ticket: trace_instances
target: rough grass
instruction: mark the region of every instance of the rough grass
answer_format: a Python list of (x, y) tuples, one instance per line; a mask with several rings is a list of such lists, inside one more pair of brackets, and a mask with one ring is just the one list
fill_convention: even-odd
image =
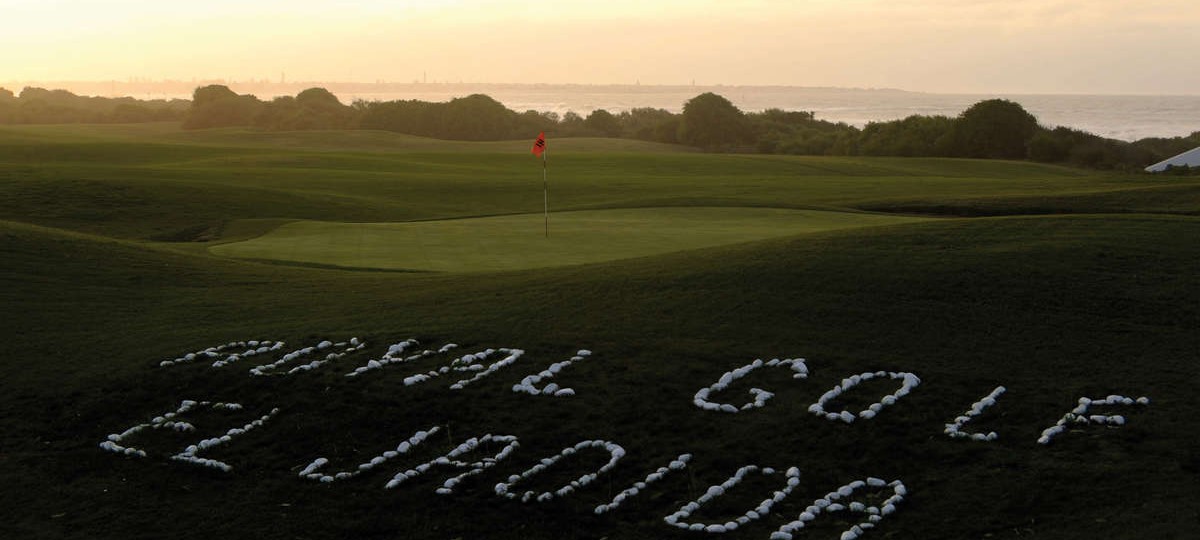
[[(5, 538), (242, 537), (283, 538), (690, 538), (662, 524), (661, 518), (747, 464), (802, 469), (802, 485), (776, 512), (728, 537), (763, 538), (818, 496), (864, 475), (903, 479), (909, 499), (865, 538), (1188, 538), (1200, 536), (1200, 456), (1193, 374), (1200, 356), (1200, 218), (1151, 214), (1091, 215), (955, 219), (816, 233), (573, 267), (470, 274), (358, 272), (261, 264), (209, 256), (204, 247), (142, 240), (157, 233), (210, 222), (231, 240), (253, 237), (292, 217), (351, 222), (349, 216), (397, 211), (404, 191), (416, 211), (470, 217), (489, 205), (520, 209), (500, 188), (449, 170), (504, 163), (509, 157), (466, 153), (437, 157), (393, 156), (397, 164), (432, 163), (431, 170), (393, 178), (376, 170), (293, 168), (294, 187), (268, 166), (128, 166), (96, 155), (78, 163), (2, 161), (8, 193), (44, 189), (42, 200), (6, 199), (0, 230), (0, 292), (6, 353), (0, 369), (0, 505), (15, 510), (0, 525)], [(1072, 193), (1106, 193), (1160, 182), (1017, 164), (928, 160), (832, 160), (824, 173), (797, 173), (822, 161), (649, 153), (645, 159), (581, 152), (577, 160), (629, 179), (622, 187), (575, 185), (579, 197), (598, 208), (621, 208), (658, 198), (679, 207), (717, 198), (732, 206), (818, 206), (839, 201), (938, 200), (1056, 194), (1071, 213), (1093, 208)], [(172, 462), (160, 454), (133, 460), (98, 450), (104, 436), (166, 411), (189, 399), (238, 400), (254, 413), (271, 406), (284, 410), (262, 430), (211, 454), (236, 467), (227, 475)], [(435, 423), (446, 430), (403, 467), (437, 455), (468, 436), (490, 433), (519, 435), (522, 446), (512, 458), (446, 497), (433, 494), (442, 473), (387, 492), (381, 488), (395, 467), (328, 487), (301, 480), (295, 473), (318, 455), (329, 457), (336, 471), (356, 464)], [(161, 359), (236, 339), (282, 339), (295, 346), (354, 336), (368, 340), (368, 352), (297, 377), (248, 378), (249, 360), (220, 370), (198, 365), (156, 368)], [(563, 501), (523, 505), (492, 496), (493, 484), (582, 439), (616, 440), (630, 453), (605, 481)], [(353, 380), (341, 375), (408, 336), (434, 347), (453, 340), (467, 353), (487, 347), (521, 347), (529, 352), (517, 364), (460, 392), (442, 381), (406, 388), (403, 377), (442, 365), (443, 357)], [(872, 421), (843, 426), (808, 414), (806, 406), (849, 374), (876, 369), (913, 371), (924, 384)], [(737, 403), (751, 386), (778, 393), (763, 409), (736, 415), (707, 414), (690, 404), (695, 391), (754, 358), (806, 356), (812, 377), (797, 382), (784, 373), (757, 372), (718, 397)], [(1151, 396), (1150, 407), (1125, 410), (1128, 426), (1072, 431), (1045, 448), (1033, 441), (1080, 397), (1112, 394)], [(942, 437), (941, 427), (998, 384), (1010, 389), (978, 427), (1001, 433), (991, 445)], [(579, 392), (569, 400), (513, 394), (510, 386), (583, 347), (597, 353), (555, 379)], [(600, 518), (591, 509), (684, 451), (696, 454), (692, 466)], [(704, 516), (729, 518), (770, 495), (778, 480), (750, 480)], [(196, 421), (201, 434), (138, 439), (160, 453), (222, 430), (220, 416)], [(562, 465), (554, 478), (570, 478), (603, 461), (594, 454)], [(823, 522), (817, 532), (832, 538), (850, 525), (848, 516)], [(333, 197), (340, 176), (371, 196)], [(439, 181), (462, 207), (434, 199)], [(103, 199), (106, 188), (123, 185), (135, 190)], [(84, 207), (97, 196), (105, 205), (90, 215)], [(164, 163), (147, 147), (142, 163)], [(550, 475), (531, 485), (555, 488)], [(692, 175), (696, 190), (680, 189)]]

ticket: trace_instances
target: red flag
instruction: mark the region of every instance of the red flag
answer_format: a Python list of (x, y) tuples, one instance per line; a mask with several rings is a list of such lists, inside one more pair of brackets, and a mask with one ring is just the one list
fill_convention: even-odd
[(540, 132), (533, 146), (531, 151), (534, 155), (541, 156), (546, 148), (546, 144), (544, 132)]

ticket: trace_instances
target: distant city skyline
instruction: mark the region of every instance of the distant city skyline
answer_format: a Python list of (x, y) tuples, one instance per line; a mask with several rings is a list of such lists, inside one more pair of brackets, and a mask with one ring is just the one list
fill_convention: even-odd
[(251, 3), (211, 0), (201, 5), (140, 0), (5, 0), (5, 16), (0, 21), (0, 47), (9, 52), (0, 67), (0, 81), (78, 81), (179, 80), (373, 82), (515, 83), (770, 86), (881, 88), (943, 93), (1200, 94), (1200, 3), (1193, 0), (1147, 0), (1134, 4), (1120, 0), (692, 0), (636, 1), (390, 0), (307, 1), (262, 0)]

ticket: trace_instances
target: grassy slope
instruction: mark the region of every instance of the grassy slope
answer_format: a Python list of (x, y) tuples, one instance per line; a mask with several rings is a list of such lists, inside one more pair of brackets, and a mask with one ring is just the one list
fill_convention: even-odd
[[(805, 481), (780, 511), (731, 538), (762, 538), (811, 499), (865, 474), (902, 478), (913, 493), (896, 516), (868, 535), (931, 538), (1042, 536), (1061, 538), (1197, 536), (1200, 444), (1193, 433), (1200, 408), (1192, 397), (1200, 321), (1198, 219), (1143, 215), (956, 220), (821, 234), (589, 266), (475, 276), (386, 274), (270, 266), (219, 259), (91, 233), (140, 238), (208, 214), (206, 208), (176, 219), (169, 205), (145, 224), (115, 199), (109, 215), (82, 220), (67, 166), (38, 161), (0, 167), (12, 180), (24, 166), (41, 175), (63, 166), (56, 199), (34, 208), (9, 200), (5, 217), (60, 226), (78, 223), (83, 234), (16, 222), (0, 222), (6, 362), (1, 363), (0, 507), (22, 509), (0, 527), (11, 537), (231, 536), (314, 537), (685, 538), (662, 525), (659, 519), (745, 463), (802, 467)], [(765, 204), (772, 184), (785, 207), (837, 200), (892, 200), (919, 185), (928, 200), (985, 193), (1096, 192), (1118, 199), (1121, 181), (1021, 165), (982, 163), (973, 181), (969, 162), (834, 160), (827, 165), (841, 170), (785, 182), (785, 176), (821, 160), (655, 155), (629, 164), (629, 156), (579, 155), (615, 176), (620, 167), (661, 167), (652, 184), (696, 176), (700, 193), (736, 204)], [(466, 347), (518, 346), (530, 352), (519, 364), (457, 394), (436, 383), (407, 389), (398, 382), (418, 368), (398, 368), (352, 383), (339, 374), (366, 360), (346, 358), (339, 367), (289, 379), (251, 380), (243, 369), (154, 369), (157, 360), (233, 339), (286, 339), (290, 345), (352, 335), (367, 337), (376, 355), (390, 342), (414, 336), (431, 345), (454, 341)], [(294, 471), (319, 454), (351, 466), (431, 423), (449, 424), (454, 439), (485, 432), (519, 434), (523, 447), (505, 466), (465, 484), (463, 495), (434, 498), (432, 478), (389, 493), (379, 488), (390, 472), (331, 487), (296, 480)], [(186, 397), (226, 399), (286, 409), (274, 425), (215, 455), (238, 467), (229, 477), (155, 459), (125, 460), (94, 448), (104, 435), (169, 408)], [(614, 439), (631, 451), (608, 483), (562, 502), (525, 506), (492, 498), (489, 485), (584, 437)], [(874, 421), (845, 427), (814, 418), (805, 407), (842, 377), (866, 369), (906, 369), (920, 374), (925, 384)], [(783, 374), (759, 373), (727, 392), (730, 400), (756, 385), (779, 393), (765, 409), (735, 416), (704, 414), (689, 403), (695, 390), (754, 357), (807, 356), (813, 378), (797, 384)], [(189, 171), (197, 180), (181, 180), (164, 164), (132, 182), (162, 206), (168, 193), (192, 209), (176, 188), (203, 180), (213, 201), (244, 201), (246, 217), (276, 218), (291, 190), (269, 187), (251, 200), (216, 168)], [(1152, 396), (1150, 408), (1131, 411), (1127, 428), (1070, 433), (1046, 449), (1032, 441), (1080, 396), (1111, 393)], [(570, 368), (560, 379), (580, 392), (575, 400), (552, 400), (512, 394), (508, 386), (578, 348), (594, 349), (597, 358)], [(697, 454), (690, 473), (668, 479), (607, 518), (593, 517), (589, 507), (685, 450)], [(939, 435), (942, 425), (999, 383), (1010, 390), (979, 426), (1002, 433), (993, 446), (955, 442)], [(577, 188), (597, 206), (619, 206), (667, 194), (631, 181), (624, 191), (599, 185)], [(730, 494), (727, 516), (747, 509), (777, 486), (767, 481)], [(340, 218), (355, 212), (336, 199), (313, 197), (313, 211)], [(138, 167), (93, 164), (106, 188)], [(718, 174), (769, 179), (722, 187)], [(878, 168), (911, 170), (912, 176), (869, 177)], [(4, 186), (21, 192), (38, 183), (22, 177)], [(325, 168), (311, 171), (313, 186), (332, 181)], [(435, 169), (452, 167), (454, 155), (434, 155)], [(488, 202), (495, 190), (483, 189), (466, 206)], [(254, 235), (257, 225), (238, 223), (228, 231)], [(247, 176), (270, 178), (276, 173), (252, 168)], [(490, 163), (508, 158), (458, 156)], [(535, 487), (555, 488), (549, 475)]]

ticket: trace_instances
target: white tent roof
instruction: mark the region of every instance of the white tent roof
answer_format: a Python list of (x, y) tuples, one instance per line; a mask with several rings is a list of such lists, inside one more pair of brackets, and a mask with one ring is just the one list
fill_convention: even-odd
[(1200, 147), (1191, 150), (1145, 168), (1146, 172), (1161, 172), (1167, 169), (1168, 166), (1182, 166), (1186, 165), (1193, 168), (1200, 167)]

